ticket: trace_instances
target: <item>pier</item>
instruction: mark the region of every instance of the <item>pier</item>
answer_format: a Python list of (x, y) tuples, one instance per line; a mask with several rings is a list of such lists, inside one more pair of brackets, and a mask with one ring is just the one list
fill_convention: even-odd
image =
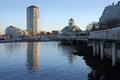
[(97, 31), (90, 32), (89, 36), (88, 39), (89, 37), (89, 42), (91, 42), (93, 47), (93, 55), (97, 55), (100, 54), (101, 61), (102, 60), (104, 59), (104, 56), (106, 56), (112, 59), (112, 66), (115, 66), (118, 60), (119, 63), (120, 59), (119, 61), (120, 57), (119, 50), (120, 36), (120, 28), (111, 28), (113, 29), (109, 29)]
[(64, 42), (65, 41), (70, 43), (73, 44), (76, 42), (76, 43), (80, 42), (84, 42), (88, 44), (85, 46), (92, 46), (93, 50), (93, 55), (95, 56), (99, 55), (101, 60), (105, 59), (104, 58), (104, 57), (108, 57), (108, 58), (112, 59), (112, 66), (116, 66), (117, 62), (120, 62), (120, 53), (119, 55), (120, 51), (120, 46), (119, 48), (120, 40), (120, 28), (118, 27), (119, 28), (115, 28), (102, 30), (87, 32), (86, 31), (77, 33), (69, 33), (61, 34), (61, 36), (59, 36), (59, 39)]
[(66, 33), (61, 33), (58, 37), (59, 40), (64, 43), (65, 41), (65, 43), (76, 44), (80, 44), (78, 43), (82, 44), (80, 43), (86, 43), (87, 45), (88, 41), (88, 36), (89, 32), (85, 31), (81, 31), (83, 32), (78, 32), (70, 33), (72, 32)]

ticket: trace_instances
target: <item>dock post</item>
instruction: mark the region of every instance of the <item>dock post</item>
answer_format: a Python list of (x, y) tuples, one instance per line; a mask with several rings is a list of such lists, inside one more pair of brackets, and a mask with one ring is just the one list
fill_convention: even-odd
[(96, 47), (94, 39), (93, 41), (93, 56), (97, 55), (96, 54)]
[(97, 55), (96, 54), (96, 47), (94, 43), (93, 45), (93, 56)]
[(96, 45), (97, 55), (99, 55), (99, 45)]
[(102, 40), (100, 43), (100, 57), (102, 61), (104, 57), (104, 42)]
[(113, 67), (116, 66), (117, 53), (116, 44), (115, 42), (112, 42), (112, 65)]

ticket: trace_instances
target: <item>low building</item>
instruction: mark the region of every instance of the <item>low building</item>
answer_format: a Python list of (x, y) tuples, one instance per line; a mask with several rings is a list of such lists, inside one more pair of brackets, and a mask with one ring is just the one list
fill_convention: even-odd
[(9, 36), (16, 37), (18, 37), (28, 35), (28, 32), (18, 28), (14, 26), (10, 26), (5, 29), (5, 34)]
[(4, 31), (0, 29), (0, 35), (4, 35)]
[(0, 35), (2, 35), (2, 31), (0, 29)]
[(69, 21), (68, 25), (69, 23), (69, 25), (63, 28), (61, 32), (66, 33), (67, 32), (71, 32), (69, 33), (74, 32), (80, 32), (82, 30), (77, 26), (75, 25), (74, 21), (75, 20), (71, 18)]

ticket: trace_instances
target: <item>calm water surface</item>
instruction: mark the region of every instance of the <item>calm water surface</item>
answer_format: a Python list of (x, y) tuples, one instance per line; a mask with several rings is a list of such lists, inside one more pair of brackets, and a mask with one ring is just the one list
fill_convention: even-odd
[(92, 70), (85, 62), (85, 61), (82, 56), (77, 56), (72, 54), (72, 51), (75, 49), (71, 46), (68, 46), (60, 45), (59, 42), (32, 42), (28, 43), (1, 43), (0, 46), (0, 80), (88, 80), (88, 75)]

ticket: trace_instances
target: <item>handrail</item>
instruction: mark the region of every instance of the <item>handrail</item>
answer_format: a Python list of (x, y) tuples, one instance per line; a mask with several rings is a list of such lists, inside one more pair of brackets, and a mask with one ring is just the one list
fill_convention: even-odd
[(105, 30), (95, 31), (90, 32), (89, 37), (87, 38), (92, 39), (101, 39), (105, 40), (103, 39), (112, 40), (120, 40), (120, 27), (116, 28), (108, 29)]

